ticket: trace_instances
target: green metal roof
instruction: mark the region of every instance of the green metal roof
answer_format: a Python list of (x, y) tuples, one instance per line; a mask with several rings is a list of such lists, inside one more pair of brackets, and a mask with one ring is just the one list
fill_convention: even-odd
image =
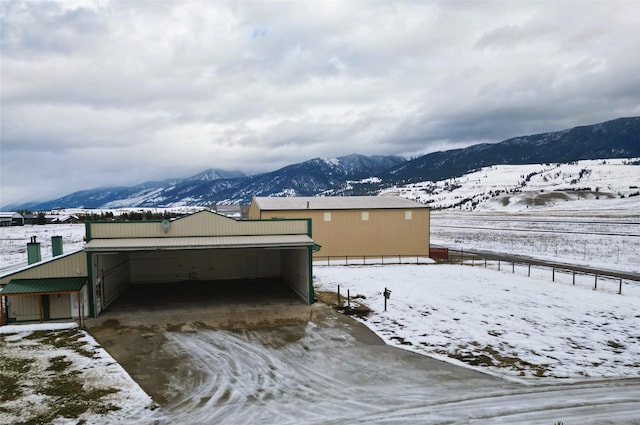
[(80, 291), (87, 280), (86, 276), (82, 277), (45, 278), (35, 279), (15, 279), (10, 281), (0, 292), (0, 296), (10, 295), (39, 294)]

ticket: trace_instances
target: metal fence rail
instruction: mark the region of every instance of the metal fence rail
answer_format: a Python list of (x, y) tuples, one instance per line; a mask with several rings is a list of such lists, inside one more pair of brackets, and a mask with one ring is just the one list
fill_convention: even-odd
[(539, 270), (547, 270), (551, 281), (555, 282), (562, 276), (571, 275), (571, 284), (576, 286), (576, 277), (588, 277), (592, 280), (594, 289), (598, 289), (598, 282), (610, 284), (614, 282), (617, 286), (617, 293), (621, 295), (624, 282), (640, 284), (640, 274), (620, 271), (603, 269), (535, 259), (527, 257), (474, 250), (460, 250), (449, 248), (448, 262), (457, 263), (464, 265), (481, 266), (495, 268), (499, 271), (509, 271), (516, 273), (516, 267), (527, 267), (527, 276), (531, 276), (532, 267)]
[(313, 259), (314, 264), (325, 265), (358, 265), (381, 264), (429, 264), (434, 262), (427, 256), (417, 254), (415, 255), (361, 255), (339, 256), (314, 256)]

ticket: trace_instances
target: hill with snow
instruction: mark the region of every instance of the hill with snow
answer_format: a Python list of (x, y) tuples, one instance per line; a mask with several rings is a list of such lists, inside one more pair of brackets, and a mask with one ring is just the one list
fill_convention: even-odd
[(640, 157), (630, 159), (610, 159), (575, 161), (567, 163), (528, 164), (522, 165), (496, 165), (482, 168), (458, 177), (435, 181), (427, 181), (382, 189), (379, 194), (385, 196), (396, 195), (428, 205), (434, 209), (454, 208), (461, 210), (492, 210), (513, 212), (540, 208), (569, 209), (640, 209)]

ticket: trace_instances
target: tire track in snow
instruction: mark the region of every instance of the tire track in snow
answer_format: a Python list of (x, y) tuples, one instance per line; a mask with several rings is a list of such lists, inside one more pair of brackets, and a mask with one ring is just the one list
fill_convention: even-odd
[[(170, 342), (169, 348), (175, 351), (178, 356), (190, 358), (182, 364), (172, 383), (175, 400), (167, 409), (170, 416), (172, 411), (196, 423), (212, 423), (223, 420), (231, 420), (235, 423), (265, 422), (265, 415), (277, 419), (277, 423), (300, 423), (300, 409), (304, 407), (306, 416), (317, 414), (308, 411), (308, 406), (313, 406), (318, 415), (314, 420), (327, 420), (327, 411), (331, 412), (329, 416), (346, 414), (353, 411), (376, 411), (381, 410), (376, 401), (383, 396), (384, 388), (372, 389), (322, 373), (322, 367), (318, 369), (317, 357), (307, 345), (319, 344), (320, 339), (307, 335), (299, 343), (289, 344), (281, 348), (271, 348), (260, 343), (261, 336), (254, 332), (248, 332), (240, 335), (226, 331), (203, 330), (196, 333), (167, 333), (166, 337)], [(358, 394), (358, 398), (353, 398), (354, 392)]]
[(453, 373), (449, 365), (437, 371), (440, 362), (434, 362), (435, 369), (421, 364), (413, 370), (400, 357), (413, 355), (387, 346), (362, 346), (346, 331), (337, 327), (316, 327), (311, 323), (296, 341), (284, 343), (273, 339), (273, 332), (249, 331), (236, 332), (205, 330), (189, 333), (166, 333), (168, 349), (184, 359), (172, 383), (173, 403), (163, 409), (169, 422), (208, 424), (223, 423), (246, 424), (253, 423), (304, 424), (433, 423), (553, 423), (559, 420), (576, 423), (639, 423), (628, 420), (640, 411), (640, 379), (588, 381), (584, 383), (553, 385), (524, 385), (511, 383), (458, 368)]

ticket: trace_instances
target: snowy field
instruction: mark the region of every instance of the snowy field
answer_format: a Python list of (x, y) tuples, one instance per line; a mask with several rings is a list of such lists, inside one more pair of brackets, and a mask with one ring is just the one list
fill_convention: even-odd
[[(453, 265), (389, 265), (385, 266), (314, 266), (315, 282), (318, 289), (335, 292), (340, 284), (343, 297), (348, 288), (355, 302), (362, 302), (375, 311), (362, 321), (389, 344), (454, 363), (513, 378), (523, 378), (640, 377), (640, 310), (640, 286), (628, 286), (622, 295), (485, 269)], [(386, 287), (392, 292), (385, 313), (383, 292)]]
[(36, 237), (36, 242), (41, 243), (41, 258), (44, 262), (52, 257), (51, 237), (56, 236), (62, 236), (63, 248), (63, 253), (68, 253), (83, 248), (84, 244), (85, 228), (84, 224), (50, 224), (46, 225), (28, 225), (22, 226), (0, 227), (0, 275), (28, 266), (27, 249), (27, 245), (30, 241), (32, 237)]
[(603, 211), (547, 211), (520, 213), (487, 213), (473, 212), (435, 211), (431, 213), (431, 243), (459, 250), (478, 250), (520, 255), (543, 260), (548, 260), (612, 270), (640, 273), (640, 208), (636, 209), (614, 209)]

